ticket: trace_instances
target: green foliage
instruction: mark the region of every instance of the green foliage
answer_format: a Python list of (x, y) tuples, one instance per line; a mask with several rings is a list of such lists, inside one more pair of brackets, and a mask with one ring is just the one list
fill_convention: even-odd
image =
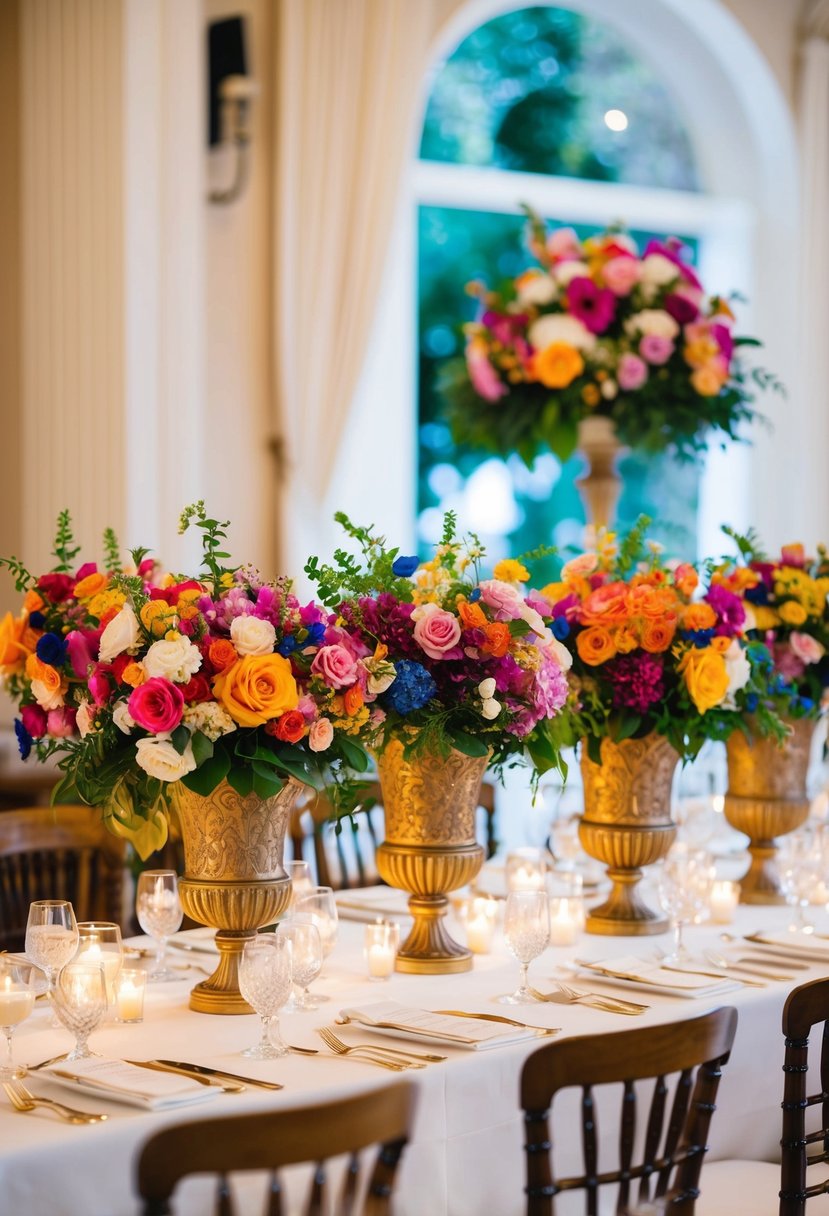
[(54, 544), (52, 552), (56, 563), (52, 570), (57, 573), (68, 573), (73, 570), (75, 559), (80, 551), (80, 546), (75, 543), (70, 512), (65, 508), (58, 515)]
[(26, 591), (35, 585), (36, 579), (27, 569), (18, 558), (13, 555), (10, 558), (0, 557), (0, 568), (5, 567), (8, 569), (15, 581), (15, 588), (18, 593)]
[(111, 527), (107, 527), (104, 531), (103, 536), (104, 558), (105, 569), (109, 572), (118, 572), (121, 568), (120, 544), (114, 531)]
[(219, 563), (230, 560), (230, 553), (222, 548), (226, 538), (226, 530), (230, 525), (230, 520), (220, 521), (207, 517), (203, 499), (184, 508), (179, 519), (179, 534), (185, 533), (192, 524), (201, 530), (203, 551), (202, 568), (212, 581), (214, 590), (218, 590), (223, 576), (227, 572), (227, 568)]

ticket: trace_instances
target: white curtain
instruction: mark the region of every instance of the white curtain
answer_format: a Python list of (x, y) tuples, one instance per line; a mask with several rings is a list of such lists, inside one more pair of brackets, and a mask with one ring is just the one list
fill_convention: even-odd
[[(276, 432), (283, 472), (281, 564), (289, 574), (298, 575), (297, 563), (312, 542), (314, 510), (329, 484), (352, 397), (360, 375), (372, 322), (404, 164), (415, 150), (415, 123), (430, 41), (447, 4), (433, 0), (279, 0), (276, 65), (277, 86), (275, 217), (275, 321)], [(355, 476), (369, 476), (368, 470), (355, 470)]]

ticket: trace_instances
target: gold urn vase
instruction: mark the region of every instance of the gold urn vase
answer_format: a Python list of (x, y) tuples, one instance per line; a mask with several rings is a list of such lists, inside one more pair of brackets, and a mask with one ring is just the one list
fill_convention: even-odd
[(579, 421), (577, 451), (583, 456), (586, 466), (585, 472), (575, 481), (585, 508), (587, 522), (597, 528), (611, 526), (615, 518), (616, 509), (622, 488), (622, 481), (617, 470), (617, 460), (622, 450), (614, 422), (606, 416), (592, 415)]
[(791, 832), (804, 823), (809, 816), (809, 801), (805, 792), (812, 737), (816, 726), (815, 720), (801, 719), (789, 723), (791, 733), (781, 745), (774, 739), (753, 735), (750, 740), (741, 730), (734, 731), (726, 743), (728, 763), (728, 788), (724, 804), (724, 816), (731, 825), (749, 837), (750, 868), (740, 883), (740, 901), (749, 904), (781, 904), (785, 902), (775, 864), (776, 839)]
[(212, 976), (196, 985), (190, 995), (190, 1009), (212, 1014), (246, 1014), (254, 1012), (238, 990), (238, 963), (245, 944), (260, 928), (275, 921), (290, 902), (291, 886), (283, 866), (284, 841), (291, 811), (304, 785), (290, 777), (277, 795), (263, 800), (252, 793), (242, 797), (224, 780), (209, 796), (200, 796), (179, 784), (176, 791), (176, 807), (184, 849), (185, 871), (179, 887), (184, 912), (201, 923), (216, 928), (220, 962)]
[(658, 861), (667, 854), (676, 836), (676, 828), (670, 817), (672, 779), (679, 756), (667, 739), (655, 732), (641, 739), (631, 739), (615, 742), (608, 738), (601, 739), (601, 764), (596, 764), (588, 757), (586, 743), (582, 743), (581, 766), (584, 788), (584, 813), (579, 828), (580, 838), (586, 853), (607, 865), (607, 873), (613, 885), (607, 900), (589, 912), (586, 927), (588, 932), (610, 935), (639, 935), (663, 933), (667, 928), (667, 920), (645, 904), (637, 888), (642, 876), (642, 867)]
[(444, 919), (448, 905), (447, 893), (464, 886), (478, 874), (484, 859), (484, 849), (476, 842), (476, 811), (488, 757), (471, 758), (454, 750), (445, 758), (427, 754), (405, 760), (401, 741), (393, 739), (377, 758), (385, 815), (385, 840), (377, 850), (377, 866), (381, 877), (390, 885), (410, 893), (409, 908), (415, 923), (398, 952), (396, 964), (397, 971), (419, 973), (452, 973), (472, 969), (472, 952), (454, 941), (445, 928)]

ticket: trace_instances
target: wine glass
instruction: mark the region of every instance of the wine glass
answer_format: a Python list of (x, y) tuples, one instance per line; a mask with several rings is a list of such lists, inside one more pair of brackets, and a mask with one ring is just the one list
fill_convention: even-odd
[(310, 864), (304, 860), (292, 860), (287, 863), (285, 868), (291, 881), (292, 891), (292, 905), (298, 899), (314, 890), (311, 874)]
[(256, 936), (245, 943), (238, 971), (240, 993), (261, 1017), (261, 1038), (256, 1046), (246, 1049), (240, 1054), (257, 1059), (269, 1059), (278, 1058), (288, 1053), (289, 1049), (282, 1039), (279, 1030), (279, 1011), (286, 1002), (292, 988), (292, 942), (287, 936), (274, 933), (265, 933)]
[(674, 936), (673, 948), (663, 961), (673, 963), (683, 963), (689, 961), (690, 955), (683, 941), (683, 931), (686, 926), (693, 923), (707, 906), (710, 877), (707, 866), (696, 857), (683, 850), (674, 854), (669, 854), (657, 868), (657, 891), (660, 904), (668, 916), (670, 927)]
[(787, 904), (793, 910), (789, 927), (790, 932), (814, 933), (814, 925), (807, 913), (812, 895), (820, 879), (823, 859), (819, 843), (811, 831), (806, 829), (785, 837), (779, 845), (778, 860), (778, 870), (781, 888)]
[[(294, 909), (294, 919), (310, 919), (316, 926), (320, 935), (322, 946), (323, 960), (329, 956), (333, 949), (337, 939), (338, 923), (338, 915), (333, 888), (320, 885), (297, 900)], [(314, 998), (317, 1003), (329, 1000), (327, 995), (316, 993)]]
[(121, 970), (123, 961), (123, 950), (120, 927), (114, 922), (91, 922), (78, 922), (79, 941), (75, 959), (79, 962), (102, 965), (104, 969), (108, 1004), (114, 1005), (116, 980)]
[(527, 986), (527, 973), (530, 962), (542, 953), (548, 944), (550, 933), (549, 900), (545, 890), (510, 891), (505, 906), (504, 933), (508, 947), (521, 966), (520, 986), (511, 994), (499, 997), (499, 1002), (507, 1004), (520, 1004), (531, 1003), (535, 1000)]
[(58, 976), (54, 992), (54, 1005), (59, 1021), (76, 1036), (74, 1049), (66, 1057), (67, 1061), (85, 1059), (97, 1054), (90, 1051), (87, 1043), (90, 1034), (101, 1024), (107, 1011), (106, 981), (103, 963), (74, 962), (67, 963)]
[(278, 925), (276, 933), (292, 942), (293, 990), (285, 1006), (286, 1012), (302, 1012), (317, 1009), (317, 1000), (308, 992), (308, 986), (319, 975), (323, 960), (322, 940), (318, 928), (310, 916), (304, 914)]
[(25, 951), (29, 960), (41, 968), (46, 974), (49, 995), (54, 994), (56, 975), (72, 958), (78, 946), (79, 934), (72, 904), (65, 900), (40, 900), (31, 902), (25, 938)]
[(157, 944), (156, 964), (147, 977), (149, 982), (164, 982), (180, 979), (177, 973), (164, 967), (168, 938), (179, 929), (183, 918), (183, 910), (179, 898), (176, 873), (171, 870), (148, 870), (140, 874), (137, 887), (136, 908), (139, 925)]
[(5, 1038), (5, 1059), (0, 1060), (0, 1078), (8, 1080), (17, 1079), (26, 1075), (28, 1069), (23, 1065), (15, 1065), (13, 1058), (12, 1037), (15, 1026), (27, 1018), (33, 1010), (36, 995), (35, 984), (37, 969), (32, 963), (14, 961), (0, 956), (0, 1028)]

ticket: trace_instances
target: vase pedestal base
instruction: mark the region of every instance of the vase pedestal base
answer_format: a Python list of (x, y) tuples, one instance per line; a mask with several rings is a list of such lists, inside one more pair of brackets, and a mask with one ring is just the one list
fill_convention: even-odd
[(744, 904), (775, 905), (782, 905), (786, 903), (786, 899), (782, 891), (776, 861), (778, 846), (774, 840), (752, 842), (747, 849), (751, 860), (749, 869), (740, 881), (740, 902)]
[(642, 876), (642, 869), (622, 870), (608, 869), (607, 874), (613, 883), (613, 887), (606, 901), (589, 911), (585, 927), (587, 932), (603, 935), (624, 936), (655, 935), (667, 932), (669, 926), (666, 918), (648, 907), (641, 898), (636, 888)]
[(218, 930), (215, 940), (220, 952), (220, 962), (214, 973), (191, 990), (189, 1008), (194, 1011), (213, 1014), (249, 1014), (255, 1012), (241, 994), (238, 987), (238, 967), (245, 943), (254, 936), (256, 931), (234, 932)]
[(455, 941), (448, 932), (443, 921), (448, 908), (448, 899), (443, 895), (425, 897), (411, 896), (407, 904), (414, 919), (414, 924), (406, 940), (399, 949), (396, 960), (396, 970), (403, 973), (426, 974), (438, 973), (445, 974), (465, 972), (471, 970), (473, 965), (472, 952)]

